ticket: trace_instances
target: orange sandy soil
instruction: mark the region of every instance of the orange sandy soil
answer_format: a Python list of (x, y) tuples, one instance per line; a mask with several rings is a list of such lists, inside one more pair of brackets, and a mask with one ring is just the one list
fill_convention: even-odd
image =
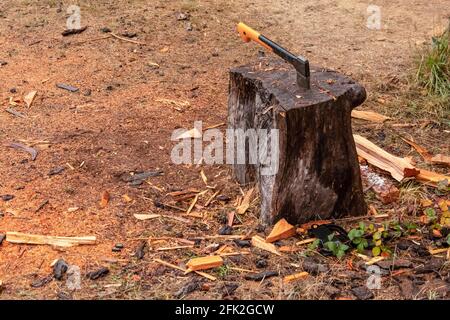
[[(9, 202), (0, 201), (0, 233), (15, 231), (37, 234), (70, 236), (97, 235), (97, 245), (59, 249), (48, 246), (17, 245), (4, 241), (0, 248), (0, 278), (4, 287), (0, 299), (61, 298), (64, 294), (76, 299), (117, 298), (173, 298), (173, 294), (195, 275), (186, 276), (152, 262), (153, 258), (160, 258), (177, 264), (202, 253), (201, 248), (162, 253), (149, 250), (141, 262), (132, 256), (142, 237), (168, 235), (187, 238), (197, 235), (215, 235), (220, 226), (218, 216), (229, 207), (240, 193), (226, 166), (182, 166), (171, 164), (171, 132), (179, 127), (192, 128), (194, 120), (202, 120), (205, 127), (226, 122), (228, 75), (228, 68), (256, 60), (258, 49), (255, 45), (244, 45), (235, 32), (236, 22), (243, 21), (294, 51), (306, 55), (312, 63), (338, 70), (365, 84), (370, 96), (362, 109), (401, 108), (396, 99), (398, 91), (378, 93), (377, 89), (396, 78), (404, 78), (411, 67), (415, 47), (430, 38), (436, 26), (445, 25), (445, 18), (449, 15), (450, 1), (377, 1), (382, 10), (383, 29), (375, 32), (366, 28), (366, 1), (253, 1), (244, 6), (239, 1), (114, 1), (77, 1), (81, 9), (82, 25), (90, 26), (83, 34), (61, 37), (67, 17), (66, 8), (73, 2), (63, 1), (12, 0), (0, 2), (0, 59), (9, 63), (0, 67), (0, 151), (0, 194), (11, 194), (16, 197)], [(167, 192), (188, 188), (206, 189), (199, 175), (201, 168), (214, 186), (233, 199), (228, 205), (217, 201), (208, 209), (199, 209), (209, 214), (203, 221), (192, 217), (189, 225), (170, 219), (139, 221), (132, 216), (136, 213), (162, 213), (181, 216), (179, 212), (156, 208), (151, 200), (170, 201), (164, 196)], [(240, 273), (233, 271), (225, 277), (191, 294), (189, 298), (221, 299), (223, 282), (237, 281), (241, 284), (234, 296), (240, 298), (328, 298), (322, 288), (328, 284), (328, 279), (318, 278), (307, 280), (302, 287), (284, 286), (277, 277), (262, 283), (243, 281)], [(68, 292), (63, 282), (54, 281), (41, 288), (31, 288), (30, 283), (51, 273), (50, 263), (58, 257), (80, 267), (84, 273), (106, 265), (112, 270), (107, 277), (96, 281), (83, 279), (81, 291)], [(163, 176), (150, 179), (140, 187), (133, 187), (120, 180), (120, 175), (127, 172), (159, 169), (165, 171)], [(20, 97), (32, 90), (38, 90), (38, 96), (30, 109), (21, 104), (16, 110), (27, 115), (24, 119), (4, 112), (10, 97)], [(112, 38), (102, 39), (101, 27), (109, 27), (114, 33), (135, 32), (140, 45)], [(257, 207), (252, 208), (235, 234), (242, 234), (256, 228)], [(36, 160), (31, 162), (29, 155), (5, 145), (21, 141), (40, 150)], [(301, 256), (268, 259), (271, 269), (285, 270), (287, 264), (298, 262)], [(237, 267), (254, 269), (255, 254), (229, 262)], [(398, 288), (392, 284), (376, 294), (376, 298), (399, 297)], [(176, 12), (189, 12), (193, 30), (186, 31), (186, 21), (177, 21)], [(103, 191), (111, 193), (111, 201), (105, 209), (98, 206)], [(55, 83), (66, 83), (81, 89), (74, 93), (56, 88)], [(60, 175), (48, 176), (49, 170), (59, 166), (67, 167)], [(159, 101), (169, 99), (190, 104), (179, 107)], [(119, 242), (126, 246), (120, 253), (112, 253), (111, 248)], [(36, 208), (46, 199), (50, 202), (36, 213)], [(346, 266), (333, 261), (336, 271)], [(200, 205), (211, 195), (211, 191), (199, 200)], [(134, 200), (128, 204), (122, 197), (128, 195)], [(68, 213), (69, 207), (79, 207), (79, 211)], [(442, 131), (428, 133), (438, 138)], [(340, 296), (352, 296), (345, 289)], [(380, 107), (380, 98), (388, 104)], [(188, 207), (189, 201), (179, 205)]]

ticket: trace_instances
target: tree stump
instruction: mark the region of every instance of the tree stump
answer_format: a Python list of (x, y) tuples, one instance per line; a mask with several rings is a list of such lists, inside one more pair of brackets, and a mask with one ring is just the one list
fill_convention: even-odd
[[(253, 164), (249, 162), (249, 149), (254, 143), (247, 140), (245, 144), (246, 163), (232, 163), (234, 176), (241, 185), (258, 182), (261, 200), (261, 210), (260, 219), (263, 224), (272, 224), (283, 217), (292, 224), (303, 223), (318, 219), (338, 218), (346, 215), (353, 216), (366, 214), (367, 208), (364, 198), (357, 155), (351, 127), (351, 110), (362, 103), (366, 97), (365, 89), (350, 79), (336, 72), (315, 67), (311, 67), (311, 90), (306, 90), (298, 87), (296, 81), (296, 70), (282, 60), (271, 60), (264, 58), (255, 65), (242, 66), (231, 70), (230, 75), (228, 111), (228, 128), (247, 130), (252, 129), (277, 129), (279, 150), (278, 170), (269, 174), (263, 172), (267, 164), (259, 162)], [(260, 151), (274, 154), (273, 150), (266, 145), (262, 147), (258, 144)]]

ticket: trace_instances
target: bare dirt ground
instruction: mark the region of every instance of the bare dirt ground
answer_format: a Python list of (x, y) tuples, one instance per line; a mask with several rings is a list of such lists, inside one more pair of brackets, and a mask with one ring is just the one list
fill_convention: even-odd
[[(435, 28), (445, 26), (450, 13), (450, 1), (376, 1), (382, 11), (382, 30), (369, 30), (366, 26), (368, 3), (363, 1), (253, 1), (246, 4), (236, 1), (117, 1), (80, 1), (82, 24), (89, 28), (79, 35), (61, 37), (66, 25), (66, 8), (73, 2), (52, 0), (14, 0), (0, 2), (0, 60), (8, 62), (0, 67), (0, 195), (13, 194), (13, 200), (0, 201), (0, 234), (12, 231), (61, 236), (96, 235), (97, 245), (58, 249), (48, 246), (30, 246), (3, 242), (0, 246), (0, 279), (3, 283), (2, 299), (72, 298), (167, 299), (179, 298), (206, 299), (237, 298), (245, 299), (354, 298), (351, 289), (364, 283), (368, 277), (365, 271), (349, 269), (350, 256), (341, 261), (327, 257), (326, 263), (334, 272), (316, 276), (294, 285), (285, 285), (278, 276), (261, 282), (243, 280), (244, 273), (223, 268), (212, 273), (220, 279), (212, 282), (159, 265), (152, 260), (159, 258), (175, 264), (185, 263), (190, 257), (204, 255), (205, 247), (218, 240), (203, 241), (195, 248), (164, 252), (154, 251), (158, 247), (175, 245), (169, 242), (149, 243), (144, 259), (138, 259), (133, 255), (143, 238), (167, 236), (189, 239), (197, 236), (216, 235), (226, 211), (232, 209), (240, 191), (226, 166), (182, 166), (171, 164), (171, 132), (177, 128), (192, 128), (194, 120), (202, 120), (206, 127), (226, 122), (226, 110), (229, 68), (257, 59), (259, 47), (242, 43), (235, 30), (236, 23), (243, 21), (294, 51), (306, 55), (312, 63), (337, 70), (351, 76), (366, 87), (369, 97), (361, 109), (370, 109), (396, 117), (396, 123), (414, 123), (406, 129), (355, 122), (355, 129), (393, 153), (416, 156), (398, 137), (399, 133), (408, 133), (440, 153), (449, 154), (449, 129), (431, 113), (428, 118), (416, 118), (406, 92), (417, 48), (432, 37)], [(208, 214), (205, 219), (189, 218), (189, 224), (168, 218), (139, 221), (132, 215), (138, 213), (158, 213), (182, 217), (181, 212), (155, 206), (154, 201), (171, 202), (168, 192), (189, 188), (206, 189), (199, 173), (203, 169), (211, 184), (232, 199), (228, 202), (214, 201), (210, 207), (197, 209)], [(106, 265), (110, 270), (109, 275), (96, 281), (83, 278), (82, 289), (72, 292), (61, 282), (54, 280), (38, 288), (29, 285), (51, 274), (51, 261), (60, 258), (80, 267), (83, 274)], [(267, 268), (287, 274), (295, 272), (304, 259), (303, 254), (287, 255), (279, 259), (252, 248), (252, 254), (226, 258), (229, 266), (257, 270), (255, 262), (262, 259), (268, 262)], [(140, 186), (132, 186), (121, 179), (124, 173), (161, 169), (165, 175), (152, 178)], [(388, 275), (381, 290), (374, 292), (376, 299), (405, 298), (398, 281)], [(5, 112), (11, 97), (19, 98), (36, 89), (37, 97), (31, 108), (20, 105), (15, 109), (27, 116), (23, 118)], [(438, 292), (445, 281), (426, 275), (415, 298), (430, 298), (430, 292)], [(257, 206), (253, 206), (234, 233), (258, 232)], [(400, 203), (385, 207), (370, 198), (380, 212), (402, 213), (412, 193), (406, 188)], [(29, 155), (6, 146), (13, 142), (21, 142), (40, 150), (35, 161), (31, 161)], [(138, 34), (132, 39), (145, 45), (105, 37), (104, 26), (120, 35), (126, 32)], [(79, 92), (73, 93), (57, 88), (55, 83), (65, 83), (80, 88)], [(106, 208), (100, 208), (100, 197), (107, 190), (112, 197)], [(194, 280), (200, 283), (192, 293), (178, 291)], [(189, 12), (188, 20), (177, 20), (178, 12)], [(65, 168), (61, 173), (49, 176), (49, 171), (61, 166)], [(214, 191), (210, 191), (198, 200), (203, 205)], [(117, 242), (125, 246), (120, 252), (111, 252)], [(190, 199), (176, 205), (186, 208), (190, 205)], [(436, 287), (425, 288), (430, 282), (437, 281)], [(125, 201), (122, 195), (129, 195), (131, 202)], [(420, 126), (429, 119), (432, 125)], [(231, 294), (234, 283), (238, 288)], [(444, 168), (432, 168), (444, 172)]]

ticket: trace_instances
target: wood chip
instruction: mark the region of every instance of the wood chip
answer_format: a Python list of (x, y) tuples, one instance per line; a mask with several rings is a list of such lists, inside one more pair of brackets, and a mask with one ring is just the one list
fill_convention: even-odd
[(106, 208), (110, 200), (110, 195), (108, 191), (104, 191), (102, 194), (102, 195), (100, 203), (100, 207), (102, 208)]
[(379, 256), (375, 257), (374, 257), (368, 261), (367, 260), (365, 264), (369, 266), (379, 262), (385, 259), (385, 257)]
[(237, 208), (237, 213), (242, 215), (243, 214), (247, 211), (250, 206), (254, 191), (255, 191), (255, 188), (250, 188), (246, 193), (243, 200), (239, 206)]
[(203, 170), (201, 170), (200, 173), (201, 178), (205, 185), (208, 186), (208, 179), (205, 174)]
[(196, 271), (205, 270), (222, 266), (223, 264), (223, 260), (221, 256), (217, 255), (213, 256), (209, 256), (191, 259), (186, 265), (188, 268), (185, 273), (188, 273), (192, 271)]
[[(154, 259), (154, 261), (161, 264), (181, 271), (186, 272), (187, 270), (180, 267), (167, 262), (160, 259)], [(193, 271), (196, 273), (212, 281), (215, 281), (217, 278), (206, 273), (199, 271)]]
[(24, 100), (24, 101), (29, 109), (32, 105), (37, 94), (37, 91), (32, 91), (25, 95)]
[(276, 248), (274, 244), (268, 243), (261, 237), (257, 235), (256, 235), (252, 237), (251, 241), (253, 246), (272, 253), (277, 255), (281, 256), (281, 254)]
[(149, 220), (161, 217), (161, 215), (159, 214), (134, 214), (134, 217), (139, 220)]
[(351, 117), (355, 118), (369, 121), (377, 123), (382, 123), (387, 120), (391, 119), (392, 118), (377, 113), (372, 111), (366, 111), (352, 110), (351, 115)]
[(317, 239), (315, 238), (309, 238), (311, 239), (307, 239), (297, 242), (296, 245), (298, 246), (308, 244), (313, 242)]
[(204, 205), (204, 207), (208, 207), (209, 205), (215, 198), (220, 192), (220, 190), (217, 191), (208, 199)]
[(128, 203), (133, 201), (132, 198), (131, 198), (126, 194), (125, 194), (121, 197), (125, 200), (124, 201)]
[(390, 173), (394, 179), (400, 182), (407, 177), (414, 177), (418, 175), (419, 171), (406, 160), (402, 158), (396, 157), (377, 146), (365, 138), (361, 136), (357, 135), (353, 135), (355, 142), (358, 155), (364, 158), (371, 164), (377, 167)]
[(287, 222), (284, 218), (277, 222), (269, 235), (266, 239), (266, 242), (271, 243), (279, 240), (288, 238), (294, 236), (296, 233), (295, 227)]
[(309, 274), (308, 272), (302, 272), (298, 273), (290, 275), (284, 277), (283, 281), (286, 283), (302, 279), (306, 278)]
[(191, 213), (192, 210), (196, 204), (200, 195), (200, 193), (196, 194), (187, 211), (186, 212), (187, 215)]
[(72, 237), (68, 237), (48, 236), (42, 235), (28, 234), (17, 232), (6, 232), (6, 241), (13, 243), (27, 244), (46, 245), (51, 245), (63, 247), (69, 247), (79, 245), (92, 245), (96, 243), (96, 236)]

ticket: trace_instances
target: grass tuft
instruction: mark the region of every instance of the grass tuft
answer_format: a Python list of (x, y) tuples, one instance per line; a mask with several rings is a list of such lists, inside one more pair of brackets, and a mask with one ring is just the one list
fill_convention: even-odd
[(450, 98), (450, 50), (449, 46), (450, 32), (450, 23), (449, 26), (440, 36), (433, 37), (431, 44), (421, 56), (421, 57), (417, 73), (417, 82), (427, 90), (429, 94), (445, 98)]

